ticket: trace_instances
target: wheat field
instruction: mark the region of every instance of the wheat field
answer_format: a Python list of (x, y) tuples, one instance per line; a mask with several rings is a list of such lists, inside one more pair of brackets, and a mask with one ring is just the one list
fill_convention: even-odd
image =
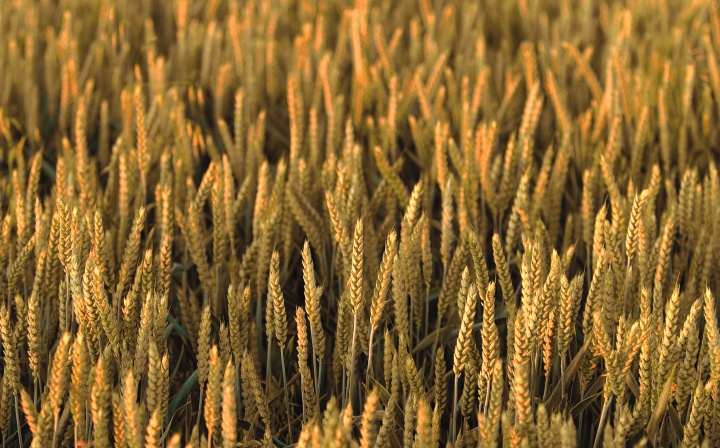
[(720, 447), (720, 334), (717, 309), (720, 279), (720, 7), (714, 0), (247, 0), (1, 0), (0, 5), (0, 361), (0, 433), (3, 447), (446, 447)]

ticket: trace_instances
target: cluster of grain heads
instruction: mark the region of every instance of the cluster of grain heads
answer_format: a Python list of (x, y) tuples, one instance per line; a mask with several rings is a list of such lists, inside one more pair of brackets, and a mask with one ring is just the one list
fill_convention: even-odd
[(45, 2), (18, 0), (4, 5), (0, 20), (0, 131), (0, 435), (3, 446), (236, 447), (383, 447), (720, 446), (720, 331), (718, 327), (720, 204), (720, 7), (712, 1), (579, 1), (425, 0), (415, 3), (256, 0), (248, 2)]

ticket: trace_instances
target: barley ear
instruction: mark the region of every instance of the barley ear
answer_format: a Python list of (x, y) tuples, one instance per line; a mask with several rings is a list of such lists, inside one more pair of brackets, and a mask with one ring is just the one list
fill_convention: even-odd
[(34, 438), (38, 438), (40, 435), (38, 432), (39, 415), (34, 403), (32, 399), (28, 393), (24, 388), (20, 388), (20, 399), (21, 405), (31, 432)]
[(90, 360), (83, 331), (79, 330), (73, 343), (71, 356), (72, 362), (70, 392), (70, 400), (73, 419), (74, 424), (77, 429), (77, 436), (79, 440), (85, 440), (85, 430), (86, 408), (88, 399), (87, 388), (87, 384), (90, 373)]
[(483, 297), (483, 317), (481, 333), (482, 339), (482, 358), (481, 371), (478, 383), (478, 394), (481, 398), (485, 396), (488, 385), (495, 362), (499, 357), (499, 334), (497, 326), (495, 323), (495, 282), (490, 282), (487, 289), (486, 293)]
[(54, 416), (59, 416), (61, 409), (61, 405), (65, 397), (68, 381), (68, 372), (69, 362), (68, 364), (71, 337), (69, 333), (64, 333), (61, 338), (54, 354), (50, 376), (48, 379), (47, 388), (49, 395), (49, 402)]
[(237, 443), (237, 421), (236, 374), (235, 366), (232, 362), (228, 362), (224, 374), (222, 386), (222, 421), (221, 423), (223, 444), (224, 448), (234, 448)]
[(372, 391), (366, 399), (364, 407), (360, 429), (360, 448), (369, 448), (374, 445), (375, 435), (375, 412), (379, 399), (376, 392)]
[(363, 260), (364, 256), (363, 243), (364, 236), (362, 219), (358, 219), (356, 225), (353, 238), (352, 259), (351, 264), (350, 287), (350, 303), (353, 311), (353, 315), (357, 316), (361, 309), (363, 294)]
[(456, 377), (459, 377), (461, 372), (464, 370), (470, 351), (470, 344), (475, 343), (472, 339), (472, 329), (476, 310), (477, 290), (473, 282), (471, 284), (468, 291), (463, 314), (454, 353), (453, 371)]
[(417, 418), (416, 429), (417, 433), (415, 438), (415, 442), (414, 446), (420, 448), (430, 448), (432, 446), (432, 426), (430, 406), (424, 398), (419, 398), (417, 406)]
[(217, 345), (213, 345), (210, 351), (209, 364), (209, 374), (207, 384), (205, 391), (205, 400), (203, 407), (205, 422), (209, 438), (212, 438), (215, 444), (223, 438), (219, 432), (221, 424), (221, 409), (222, 403), (221, 399), (222, 393), (222, 366)]
[(304, 412), (303, 415), (307, 417), (305, 421), (312, 421), (317, 414), (318, 408), (313, 378), (308, 363), (308, 341), (305, 314), (299, 306), (296, 311), (297, 340), (298, 362), (301, 380), (301, 388)]
[(125, 438), (129, 445), (140, 446), (142, 438), (141, 425), (141, 417), (139, 407), (137, 401), (137, 384), (132, 369), (129, 369), (124, 379), (122, 390), (123, 400), (123, 419), (125, 426)]
[(270, 266), (270, 271), (268, 279), (268, 294), (269, 306), (273, 306), (273, 315), (274, 333), (281, 348), (284, 348), (287, 337), (287, 326), (285, 304), (284, 298), (280, 283), (280, 266), (279, 253), (273, 250)]
[(211, 328), (210, 317), (210, 307), (206, 306), (203, 310), (201, 320), (199, 337), (198, 338), (197, 360), (198, 380), (202, 391), (202, 389), (208, 377), (209, 371), (210, 339), (210, 332)]
[(95, 370), (95, 377), (91, 395), (91, 404), (93, 427), (93, 446), (102, 447), (106, 447), (110, 446), (110, 436), (108, 426), (110, 422), (111, 405), (110, 374), (104, 355), (100, 355)]
[[(370, 321), (371, 331), (376, 330), (382, 317), (383, 311), (387, 302), (387, 297), (392, 277), (393, 265), (397, 251), (397, 237), (394, 230), (389, 233), (385, 243), (385, 250), (384, 250), (371, 301)], [(371, 352), (373, 347), (370, 347)]]
[(321, 298), (323, 290), (322, 286), (317, 287), (315, 276), (315, 271), (308, 241), (306, 240), (303, 247), (302, 256), (304, 291), (307, 315), (310, 323), (310, 327), (313, 350), (319, 362), (323, 362), (325, 351), (325, 333), (322, 325), (321, 312)]

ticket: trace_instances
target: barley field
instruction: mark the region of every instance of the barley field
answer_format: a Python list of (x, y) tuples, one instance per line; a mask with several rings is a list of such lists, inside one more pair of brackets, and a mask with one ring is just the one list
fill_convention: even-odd
[(391, 447), (720, 447), (720, 337), (717, 308), (720, 283), (720, 6), (714, 0), (171, 0), (1, 0), (0, 11), (0, 401), (1, 447)]

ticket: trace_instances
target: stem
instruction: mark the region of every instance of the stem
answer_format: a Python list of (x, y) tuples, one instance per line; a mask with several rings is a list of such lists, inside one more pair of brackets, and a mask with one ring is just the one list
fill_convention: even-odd
[(561, 373), (560, 377), (561, 385), (561, 390), (564, 397), (565, 391), (565, 366), (566, 362), (564, 354), (562, 357), (561, 355)]
[(631, 263), (631, 259), (628, 259), (624, 284), (623, 291), (624, 300), (623, 305), (623, 313), (627, 313), (628, 301), (629, 297), (628, 296), (628, 287), (633, 275)]
[(425, 310), (424, 329), (424, 336), (427, 336), (428, 332), (429, 316), (429, 296), (430, 290), (429, 285), (428, 283), (426, 290)]
[[(84, 436), (86, 439), (90, 436), (91, 432), (91, 427), (92, 421), (89, 410), (89, 406), (85, 406), (85, 427), (84, 432), (85, 430)], [(199, 425), (201, 411), (199, 409), (198, 416), (197, 424), (199, 428)], [(200, 397), (200, 406), (202, 406), (202, 396), (203, 394), (201, 392)]]
[[(56, 412), (54, 416), (54, 426), (53, 437), (52, 448), (56, 447), (58, 442), (58, 432), (59, 414)], [(22, 445), (21, 433), (20, 429), (19, 410), (17, 406), (17, 396), (16, 399), (16, 416), (18, 427), (18, 436), (21, 447)]]
[(302, 387), (300, 388), (302, 403), (302, 425), (305, 426), (306, 422), (306, 417), (307, 413), (306, 409), (307, 409), (305, 393)]
[(537, 391), (538, 376), (536, 372), (541, 371), (540, 366), (541, 368), (541, 361), (542, 347), (538, 342), (538, 346), (535, 352), (534, 361), (532, 365), (530, 365), (531, 370), (530, 371), (530, 382), (531, 390)]
[(549, 387), (550, 376), (550, 372), (549, 370), (545, 377), (545, 382), (543, 392), (543, 402), (546, 400)]
[(348, 400), (352, 406), (352, 393), (354, 384), (355, 358), (356, 332), (357, 334), (357, 314), (354, 314), (353, 319), (353, 332), (351, 350), (351, 358), (349, 363), (350, 367), (350, 372), (348, 392)]
[(266, 400), (270, 399), (269, 398), (269, 382), (271, 374), (271, 358), (272, 340), (272, 336), (268, 334), (268, 349), (266, 365)]
[(494, 386), (491, 381), (491, 377), (489, 376), (488, 376), (485, 381), (486, 381), (486, 395), (484, 405), (483, 412), (487, 412), (489, 406), (491, 386)]
[(458, 383), (458, 375), (455, 375), (454, 384), (453, 407), (451, 423), (451, 431), (452, 437), (451, 439), (454, 443), (456, 439), (456, 431), (457, 409), (457, 405)]
[(322, 361), (318, 361), (318, 375), (317, 380), (318, 386), (315, 391), (316, 393), (317, 403), (319, 407), (320, 401), (320, 389), (322, 378), (322, 368), (323, 366)]
[(593, 446), (595, 448), (599, 448), (601, 441), (601, 436), (604, 429), (603, 425), (609, 409), (611, 402), (612, 404), (613, 395), (610, 396), (606, 401), (603, 407), (598, 426), (598, 428)]
[(70, 331), (70, 325), (68, 316), (71, 310), (69, 310), (70, 304), (70, 297), (69, 274), (66, 268), (65, 280), (66, 288), (66, 295), (65, 312), (64, 321), (65, 331)]
[[(442, 317), (439, 311), (439, 306), (440, 296), (438, 296), (438, 309), (436, 327), (436, 335), (435, 340), (433, 344), (433, 348), (432, 352), (433, 360), (436, 355), (436, 351), (438, 346), (440, 330), (441, 318)], [(447, 271), (447, 267), (444, 263), (443, 267), (442, 280), (441, 286), (444, 287), (446, 278)]]
[[(14, 395), (15, 406), (15, 410), (17, 425), (17, 430), (19, 446), (22, 447), (23, 445), (22, 434), (20, 420), (20, 416), (19, 412), (20, 406), (19, 407), (17, 392)], [(56, 446), (57, 435), (58, 434), (54, 433), (53, 440), (53, 447)], [(56, 413), (55, 418), (55, 423), (54, 427), (56, 431), (57, 429), (58, 419), (58, 415)]]
[(433, 358), (437, 355), (437, 351), (438, 347), (440, 330), (441, 318), (440, 314), (438, 314), (436, 325), (436, 331), (435, 329), (436, 334), (433, 346), (432, 354)]
[(342, 407), (344, 410), (346, 403), (346, 396), (345, 392), (346, 384), (346, 371), (345, 365), (341, 366), (342, 372), (342, 376), (341, 385), (342, 389), (341, 390), (342, 403)]
[(372, 364), (373, 348), (373, 344), (374, 328), (371, 327), (369, 338), (369, 343), (368, 362), (366, 374), (366, 377), (369, 377), (371, 373), (374, 378), (374, 369)]
[(142, 201), (143, 207), (146, 203), (147, 189), (147, 182), (146, 177), (145, 170), (142, 170), (140, 174), (141, 176), (142, 199)]
[(288, 426), (289, 438), (293, 441), (292, 427), (292, 421), (290, 411), (289, 397), (287, 384), (286, 371), (284, 361), (283, 347), (280, 344), (280, 354), (282, 373), (284, 386), (285, 400), (286, 410), (288, 422)]
[(331, 258), (332, 262), (329, 268), (329, 287), (327, 291), (329, 292), (329, 304), (332, 305), (334, 304), (334, 295), (333, 291), (334, 279), (334, 271), (335, 265), (337, 261), (337, 245), (333, 245)]
[(311, 325), (310, 330), (312, 345), (311, 350), (312, 356), (311, 361), (313, 372), (313, 377), (315, 381), (315, 390), (317, 391), (319, 387), (319, 382), (317, 368), (317, 363), (318, 361), (316, 357), (315, 346), (315, 338), (312, 329)]
[[(199, 429), (200, 425), (199, 424), (200, 422), (200, 418), (202, 414), (203, 402), (203, 395), (204, 397), (203, 390), (203, 385), (201, 385), (200, 388), (200, 392), (199, 403), (197, 421), (196, 423)], [(88, 437), (90, 433), (88, 431)]]
[(221, 267), (219, 263), (220, 262), (216, 262), (215, 273), (215, 296), (212, 303), (215, 310), (219, 309), (220, 286), (220, 281)]

